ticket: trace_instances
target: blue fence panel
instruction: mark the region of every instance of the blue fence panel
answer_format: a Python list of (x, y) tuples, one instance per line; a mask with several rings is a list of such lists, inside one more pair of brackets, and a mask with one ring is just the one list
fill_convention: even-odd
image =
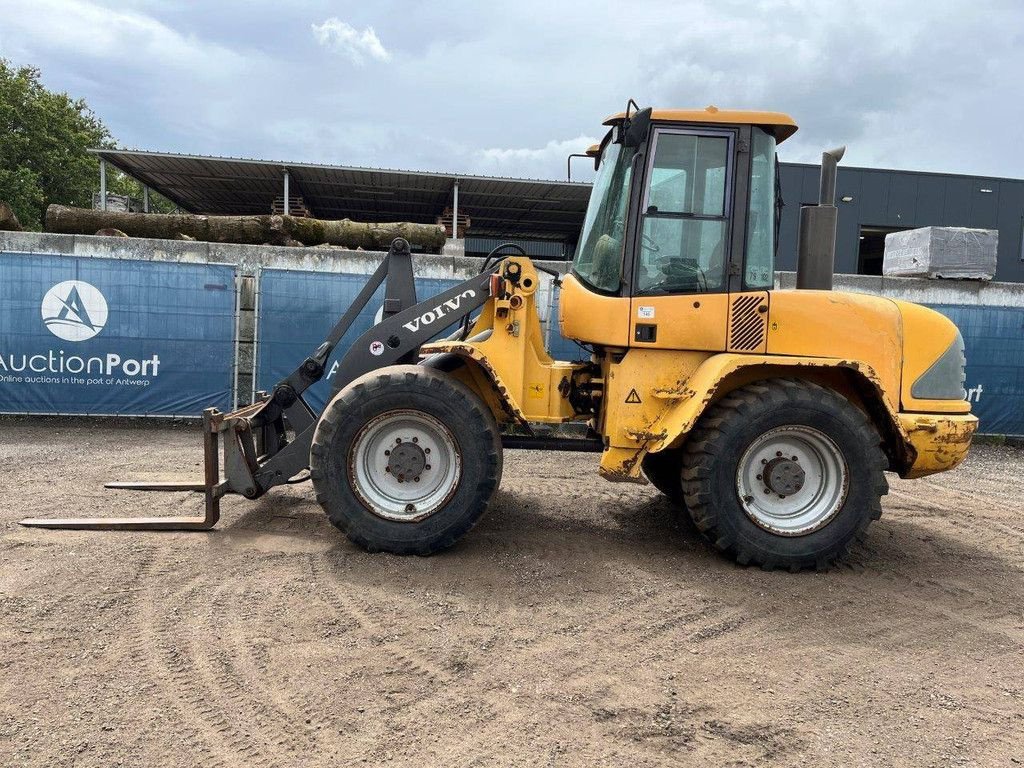
[(231, 408), (235, 363), (235, 267), (222, 265), (205, 265), (32, 254), (0, 253), (0, 412), (198, 416), (205, 407)]
[(953, 320), (959, 327), (964, 339), (967, 362), (967, 376), (966, 387), (973, 411), (980, 419), (980, 432), (992, 434), (1024, 435), (1024, 309), (1008, 307), (969, 306), (957, 305), (930, 305), (936, 310)]
[(561, 361), (570, 361), (589, 360), (589, 354), (575, 342), (561, 335), (558, 323), (560, 291), (556, 290), (551, 308), (547, 338), (548, 353), (553, 359)]
[[(267, 269), (261, 271), (258, 316), (257, 388), (268, 390), (288, 375), (319, 346), (333, 325), (354, 300), (370, 276), (293, 270)], [(360, 313), (340, 344), (331, 361), (335, 364), (355, 340), (372, 326), (374, 317), (383, 302), (384, 291), (382, 286)], [(415, 281), (418, 300), (436, 295), (462, 281), (449, 279), (420, 278)], [(317, 410), (321, 410), (330, 394), (332, 383), (332, 371), (329, 366), (327, 376), (308, 390), (303, 396)]]

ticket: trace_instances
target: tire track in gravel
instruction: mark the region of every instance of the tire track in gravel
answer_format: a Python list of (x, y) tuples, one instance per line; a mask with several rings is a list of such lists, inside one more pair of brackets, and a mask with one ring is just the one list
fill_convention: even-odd
[(903, 561), (895, 562), (864, 544), (860, 552), (849, 559), (848, 564), (886, 582), (885, 597), (905, 608), (896, 615), (885, 614), (866, 624), (877, 624), (879, 629), (896, 630), (899, 635), (919, 641), (923, 636), (942, 637), (960, 627), (979, 637), (998, 638), (1018, 647), (1024, 643), (1024, 631), (1020, 614), (1014, 614), (1012, 609), (1020, 607), (1012, 596), (997, 603), (992, 599), (1006, 596), (994, 589), (984, 593), (969, 587), (958, 580), (953, 581), (939, 568), (926, 578), (901, 570), (899, 566)]
[[(1024, 539), (1024, 525), (1019, 525), (986, 515), (980, 518), (972, 508), (976, 508), (980, 502), (988, 504), (990, 509), (998, 509), (1005, 508), (1009, 500), (1000, 494), (987, 493), (973, 486), (970, 492), (950, 487), (948, 483), (943, 483), (925, 478), (913, 480), (915, 489), (930, 489), (931, 494), (920, 494), (901, 489), (897, 491), (898, 495), (910, 499), (924, 511), (937, 509), (994, 539), (991, 528), (995, 527), (1012, 536)], [(941, 501), (942, 496), (952, 497), (960, 500), (960, 504), (954, 506)]]
[[(145, 619), (140, 632), (140, 640), (150, 659), (159, 690), (170, 684), (175, 696), (164, 696), (181, 714), (180, 721), (199, 723), (194, 731), (199, 740), (206, 744), (213, 760), (203, 764), (262, 766), (272, 767), (282, 764), (281, 752), (304, 750), (308, 745), (293, 734), (291, 714), (251, 693), (250, 687), (260, 679), (252, 679), (237, 669), (230, 649), (221, 646), (224, 636), (238, 638), (232, 619), (233, 607), (243, 603), (245, 596), (229, 592), (229, 585), (245, 582), (221, 573), (215, 586), (194, 569), (157, 561), (144, 578), (149, 587), (143, 598), (142, 613)], [(174, 586), (164, 593), (151, 589), (156, 583)]]
[(210, 648), (210, 664), (218, 670), (215, 679), (217, 690), (223, 692), (240, 716), (253, 718), (263, 739), (271, 741), (278, 749), (296, 752), (316, 748), (316, 730), (305, 722), (311, 708), (307, 698), (292, 693), (294, 700), (283, 694), (278, 687), (267, 684), (268, 675), (257, 668), (253, 660), (256, 656), (249, 636), (241, 630), (243, 626), (254, 626), (252, 620), (255, 616), (250, 588), (243, 586), (240, 593), (230, 593), (224, 585), (216, 590), (210, 602), (211, 616), (215, 617), (212, 626), (201, 631), (200, 636), (209, 633), (221, 639), (221, 643), (213, 645), (198, 643)]
[[(634, 648), (652, 645), (666, 637), (671, 637), (673, 642), (684, 640), (690, 643), (699, 643), (731, 634), (754, 623), (755, 617), (748, 611), (729, 605), (723, 601), (708, 597), (697, 591), (681, 590), (679, 583), (670, 582), (649, 587), (618, 602), (617, 607), (621, 609), (617, 617), (611, 617), (610, 623), (601, 623), (601, 632), (611, 638), (624, 638), (624, 645)], [(625, 583), (642, 583), (651, 581), (650, 573), (641, 568), (631, 568), (618, 573)]]
[(390, 638), (390, 633), (372, 614), (372, 608), (351, 594), (352, 590), (342, 583), (330, 563), (322, 563), (323, 556), (309, 554), (308, 563), (312, 583), (322, 585), (321, 595), (331, 606), (355, 622), (363, 634), (375, 640), (382, 640), (380, 646), (400, 661), (400, 669), (422, 677), (431, 682), (450, 684), (455, 678), (418, 649), (407, 647)]
[[(185, 571), (157, 558), (154, 553), (161, 550), (155, 547), (147, 551), (138, 574), (139, 589), (135, 612), (137, 632), (130, 634), (130, 655), (148, 670), (154, 693), (173, 714), (179, 732), (189, 746), (198, 750), (202, 756), (202, 764), (211, 768), (228, 767), (236, 764), (236, 755), (225, 744), (222, 731), (212, 726), (207, 718), (208, 710), (204, 703), (201, 708), (192, 693), (192, 678), (188, 672), (188, 665), (166, 649), (161, 613), (169, 610), (172, 603), (170, 585), (175, 584), (178, 590), (187, 589), (190, 595), (198, 589), (192, 584), (200, 575), (191, 569)], [(171, 762), (181, 754), (165, 754)], [(163, 592), (154, 589), (154, 585), (163, 585), (167, 590)], [(198, 727), (190, 724), (198, 719)]]
[[(441, 764), (465, 766), (494, 764), (496, 746), (508, 742), (510, 722), (500, 715), (495, 691), (489, 681), (485, 684), (471, 672), (460, 675), (443, 669), (423, 651), (390, 638), (390, 633), (375, 615), (371, 605), (353, 595), (349, 586), (342, 582), (329, 562), (310, 555), (310, 568), (314, 582), (322, 586), (324, 596), (331, 605), (354, 621), (363, 635), (378, 643), (378, 653), (396, 657), (399, 663), (393, 666), (395, 673), (421, 680), (424, 688), (422, 694), (398, 707), (392, 714), (402, 711), (405, 721), (430, 722), (440, 713), (462, 712), (462, 725), (457, 736), (459, 756), (457, 760), (446, 760)], [(586, 665), (583, 659), (573, 661), (583, 670)], [(530, 656), (535, 656), (538, 650), (533, 647)]]

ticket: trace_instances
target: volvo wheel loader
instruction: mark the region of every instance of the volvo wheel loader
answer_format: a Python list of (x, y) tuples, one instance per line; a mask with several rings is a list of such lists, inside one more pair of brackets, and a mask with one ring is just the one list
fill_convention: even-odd
[[(426, 301), (416, 302), (409, 244), (396, 239), (384, 261), (321, 345), (273, 390), (235, 413), (204, 412), (205, 479), (195, 483), (119, 483), (111, 486), (141, 490), (196, 490), (206, 495), (206, 515), (190, 518), (25, 521), (48, 527), (206, 529), (218, 522), (220, 497), (232, 492), (254, 500), (279, 485), (309, 478), (331, 522), (367, 550), (426, 555), (448, 547), (469, 531), (487, 508), (502, 475), (503, 426), (529, 435), (537, 424), (587, 422), (590, 438), (571, 446), (600, 451), (600, 475), (612, 482), (650, 482), (686, 510), (711, 545), (739, 562), (770, 568), (827, 568), (880, 513), (888, 470), (909, 479), (953, 468), (966, 456), (977, 421), (964, 397), (964, 355), (961, 335), (948, 318), (912, 303), (831, 291), (836, 218), (835, 181), (840, 149), (823, 155), (821, 201), (801, 209), (797, 290), (773, 289), (781, 204), (775, 147), (798, 130), (791, 117), (778, 113), (717, 110), (638, 110), (632, 105), (606, 121), (607, 135), (591, 152), (598, 170), (571, 272), (561, 280), (559, 329), (591, 352), (585, 362), (554, 361), (544, 348), (536, 301), (542, 274), (520, 249), (506, 248), (485, 260), (479, 275)], [(332, 364), (338, 342), (380, 285), (386, 284), (381, 319)], [(333, 396), (320, 414), (302, 396), (332, 367)], [(571, 447), (539, 436), (526, 440), (533, 447)], [(456, 332), (436, 338), (455, 322)]]

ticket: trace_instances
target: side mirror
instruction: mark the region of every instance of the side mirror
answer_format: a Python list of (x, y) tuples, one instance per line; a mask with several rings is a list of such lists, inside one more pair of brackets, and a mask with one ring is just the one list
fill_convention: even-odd
[(646, 108), (637, 112), (629, 119), (624, 127), (623, 142), (623, 147), (634, 148), (639, 147), (646, 141), (650, 128), (652, 112), (652, 108)]

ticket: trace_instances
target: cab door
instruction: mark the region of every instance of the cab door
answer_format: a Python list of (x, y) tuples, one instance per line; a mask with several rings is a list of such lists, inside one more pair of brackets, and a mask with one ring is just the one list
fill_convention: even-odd
[(633, 239), (631, 275), (630, 347), (724, 352), (729, 342), (728, 320), (730, 313), (729, 281), (735, 228), (733, 218), (739, 128), (655, 127), (652, 134)]
[(771, 289), (773, 285), (778, 215), (776, 145), (774, 134), (758, 127), (747, 127), (742, 134), (737, 159), (736, 209), (740, 214), (733, 219), (734, 242), (740, 246), (733, 249), (733, 266), (730, 271), (727, 350), (731, 352), (758, 354), (766, 354), (770, 307)]

